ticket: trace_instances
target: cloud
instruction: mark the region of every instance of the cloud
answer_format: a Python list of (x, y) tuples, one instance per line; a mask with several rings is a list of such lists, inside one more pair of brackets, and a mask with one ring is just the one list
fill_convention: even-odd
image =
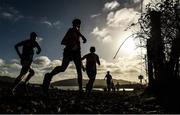
[(20, 63), (20, 60), (16, 59), (12, 59), (11, 62), (12, 63)]
[(100, 60), (101, 64), (100, 66), (97, 66), (98, 70), (97, 79), (101, 78), (105, 78), (104, 77), (107, 71), (110, 71), (112, 76), (113, 76), (114, 79), (121, 79), (125, 80), (134, 81), (138, 82), (137, 76), (141, 74), (145, 76), (145, 72), (141, 73), (140, 68), (141, 66), (139, 62), (141, 61), (137, 59), (134, 60), (132, 57), (128, 57), (126, 58), (120, 58), (113, 63), (111, 62), (106, 61), (106, 60), (101, 58)]
[(155, 4), (162, 1), (163, 0), (143, 0), (143, 5), (147, 5), (147, 4), (151, 3)]
[[(121, 4), (121, 6), (118, 6), (113, 9), (110, 6), (105, 9), (109, 12), (102, 12), (106, 19), (103, 25), (101, 26), (95, 26), (91, 33), (92, 34), (94, 38), (98, 39), (102, 43), (106, 43), (106, 48), (111, 48), (107, 50), (109, 51), (107, 52), (113, 51), (115, 48), (116, 52), (117, 50), (119, 46), (126, 38), (132, 34), (137, 32), (140, 28), (136, 25), (132, 27), (129, 27), (133, 24), (137, 23), (140, 16), (139, 8), (138, 8), (141, 1), (139, 0), (131, 0), (130, 2), (126, 2)], [(108, 61), (104, 59), (100, 59), (102, 65), (98, 67), (98, 75), (97, 73), (98, 78), (103, 78), (108, 70), (110, 71), (113, 76), (113, 78), (134, 81), (138, 81), (137, 76), (141, 74), (145, 75), (146, 77), (145, 71), (141, 72), (141, 65), (142, 67), (141, 59), (137, 57), (138, 53), (138, 50), (132, 51), (134, 52), (129, 53), (127, 47), (124, 48), (122, 47), (119, 53), (120, 55), (119, 59), (115, 60), (110, 60), (113, 62), (108, 62)], [(107, 53), (106, 56), (109, 56), (110, 53)], [(108, 6), (107, 4), (106, 2), (106, 6)], [(99, 44), (100, 46), (101, 48), (101, 44)], [(129, 44), (128, 40), (126, 43), (128, 42)]]
[(139, 14), (138, 12), (131, 8), (124, 8), (122, 9), (121, 9), (115, 12), (110, 12), (107, 16), (107, 25), (111, 27), (125, 27), (131, 24), (132, 23), (136, 23), (138, 22)]
[(105, 42), (111, 42), (112, 40), (112, 36), (108, 35), (104, 37), (102, 41)]
[(0, 58), (0, 66), (3, 66), (5, 62), (4, 61), (4, 60)]
[(106, 60), (101, 58), (100, 61), (101, 65), (99, 66), (98, 67), (98, 73), (102, 73), (103, 74), (107, 72), (105, 71), (111, 71), (111, 72), (118, 69), (119, 70), (121, 70), (119, 66), (117, 64), (110, 62), (106, 61)]
[(21, 69), (21, 65), (17, 63), (13, 63), (9, 65), (10, 68), (15, 69)]
[(143, 0), (134, 0), (134, 3), (138, 3), (142, 1)]
[(52, 23), (54, 24), (52, 25), (57, 26), (61, 24), (61, 22), (59, 20)]
[[(102, 42), (108, 44), (106, 43), (112, 44), (112, 42), (118, 40), (119, 42), (119, 38), (123, 38), (122, 39), (124, 38), (122, 37), (126, 35), (125, 34), (129, 34), (127, 35), (126, 36), (129, 36), (132, 32), (132, 31), (136, 31), (139, 30), (138, 27), (139, 26), (135, 26), (131, 27), (131, 25), (138, 22), (138, 18), (140, 17), (140, 13), (135, 10), (136, 9), (130, 8), (120, 8), (120, 9), (115, 11), (111, 11), (107, 13), (106, 14), (106, 20), (104, 25), (102, 26), (104, 27), (95, 26), (91, 33), (93, 36), (94, 34), (94, 38)], [(129, 31), (128, 32), (124, 32), (125, 30)], [(124, 34), (123, 36), (123, 32)], [(132, 28), (134, 29), (131, 29)]]
[(18, 74), (21, 67), (21, 65), (17, 62), (13, 61), (15, 62), (7, 63), (5, 63), (5, 60), (0, 59), (0, 64), (1, 62), (0, 67), (0, 76), (17, 76), (17, 74)]
[(92, 32), (92, 34), (96, 37), (97, 37), (98, 40), (102, 40), (103, 43), (104, 41), (104, 43), (112, 41), (112, 37), (109, 32), (110, 31), (105, 28), (100, 30), (99, 27), (95, 27)]
[(107, 11), (113, 10), (119, 7), (121, 5), (116, 1), (111, 1), (113, 2), (109, 2), (105, 3), (104, 8), (104, 10), (109, 10)]
[(111, 71), (113, 74), (118, 75), (122, 75), (123, 73), (120, 68), (116, 69), (115, 69)]
[(25, 17), (17, 10), (13, 7), (9, 6), (10, 7), (1, 7), (0, 14), (0, 19), (6, 19), (12, 21), (17, 21)]
[[(115, 62), (111, 62), (107, 61), (104, 59), (100, 58), (101, 65), (99, 66), (97, 66), (97, 79), (103, 79), (107, 71), (110, 71), (114, 79), (122, 79), (132, 81), (138, 81), (137, 76), (141, 74), (140, 70), (138, 69), (140, 66), (140, 60), (135, 59), (134, 61), (133, 58), (134, 57), (128, 58), (120, 58)], [(52, 61), (46, 56), (40, 56), (36, 58), (35, 59), (32, 65), (32, 68), (35, 72), (35, 74), (30, 81), (32, 83), (42, 83), (45, 73), (52, 71), (56, 66), (60, 66), (62, 62), (61, 60), (52, 60)], [(2, 59), (0, 59), (0, 75), (6, 76), (17, 77), (21, 69), (21, 65), (19, 64), (19, 60), (15, 59), (12, 60), (11, 63), (4, 63), (6, 62)], [(77, 75), (74, 63), (70, 63), (68, 67), (65, 72), (62, 72), (53, 77), (53, 80), (51, 81), (55, 81), (65, 79), (76, 78), (77, 76)], [(88, 78), (86, 73), (84, 71), (83, 74), (83, 78)]]
[(61, 21), (58, 20), (54, 21), (50, 21), (46, 18), (48, 17), (44, 17), (42, 18), (40, 23), (44, 24), (51, 28), (61, 29), (62, 25)]
[(97, 36), (104, 37), (108, 34), (108, 30), (105, 28), (101, 30), (100, 31), (99, 27), (95, 27), (92, 32), (92, 34), (96, 35)]
[(44, 21), (41, 23), (45, 24), (50, 27), (52, 26), (52, 23), (48, 21)]
[(130, 68), (132, 69), (129, 69), (123, 72), (125, 73), (129, 73), (130, 74), (134, 73), (138, 73), (140, 72), (136, 69), (134, 68)]
[(2, 12), (2, 14), (1, 15), (5, 18), (9, 18), (10, 19), (14, 16), (10, 13), (6, 12)]
[(97, 13), (99, 14), (94, 14), (89, 17), (94, 18), (95, 18), (101, 15), (101, 13)]
[(51, 60), (46, 56), (41, 56), (36, 58), (35, 57), (34, 64), (45, 66), (49, 65), (51, 62)]
[(62, 62), (61, 60), (55, 60), (51, 61), (51, 62), (50, 66), (51, 64), (51, 68), (53, 68), (57, 66), (60, 66)]

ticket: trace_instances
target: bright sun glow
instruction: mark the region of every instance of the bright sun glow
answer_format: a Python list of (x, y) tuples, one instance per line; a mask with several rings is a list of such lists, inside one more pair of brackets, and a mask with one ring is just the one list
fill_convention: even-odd
[(122, 46), (121, 49), (123, 52), (128, 53), (128, 54), (133, 52), (135, 50), (136, 46), (134, 41), (133, 38), (129, 38)]
[(125, 56), (136, 55), (137, 50), (136, 49), (137, 47), (135, 43), (134, 36), (132, 36), (132, 33), (128, 32), (124, 33), (118, 33), (116, 36), (116, 37), (118, 40), (119, 41), (115, 42), (118, 53), (116, 51), (117, 55), (121, 56)]

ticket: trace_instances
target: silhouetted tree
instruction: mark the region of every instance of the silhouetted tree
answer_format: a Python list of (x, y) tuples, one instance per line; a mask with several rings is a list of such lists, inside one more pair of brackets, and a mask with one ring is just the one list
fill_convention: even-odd
[(177, 13), (177, 9), (178, 1), (170, 0), (165, 0), (163, 1), (158, 3), (154, 5), (149, 3), (146, 7), (147, 12), (142, 14), (142, 16), (139, 20), (139, 22), (143, 31), (143, 35), (141, 35), (146, 41), (148, 64), (148, 73), (150, 85), (155, 79), (159, 79), (163, 76), (164, 70), (168, 69), (168, 73), (170, 72), (172, 77), (172, 72), (174, 77), (178, 77), (178, 69), (179, 65), (178, 63), (179, 53), (178, 49), (179, 39), (179, 19)]
[[(139, 20), (140, 25), (143, 31), (144, 32), (140, 32), (141, 34), (141, 38), (142, 38), (146, 41), (147, 55), (148, 71), (149, 85), (154, 92), (161, 97), (165, 97), (166, 93), (168, 98), (171, 94), (171, 96), (176, 95), (175, 93), (180, 82), (179, 79), (179, 58), (180, 50), (179, 52), (180, 46), (180, 20), (178, 16), (178, 10), (179, 0), (162, 0), (162, 1), (156, 4), (148, 4), (146, 7), (146, 12), (142, 14), (141, 18)], [(167, 94), (167, 91), (169, 91), (169, 94)]]

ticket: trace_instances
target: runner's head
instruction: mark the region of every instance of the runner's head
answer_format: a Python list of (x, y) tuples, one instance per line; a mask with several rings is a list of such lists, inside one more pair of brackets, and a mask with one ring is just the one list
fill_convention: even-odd
[(90, 47), (90, 52), (93, 53), (95, 52), (95, 47), (91, 46), (93, 47)]
[(72, 22), (73, 27), (77, 27), (80, 28), (81, 20), (79, 19), (74, 19)]
[(35, 32), (31, 32), (30, 35), (30, 39), (34, 41), (36, 40), (37, 34)]

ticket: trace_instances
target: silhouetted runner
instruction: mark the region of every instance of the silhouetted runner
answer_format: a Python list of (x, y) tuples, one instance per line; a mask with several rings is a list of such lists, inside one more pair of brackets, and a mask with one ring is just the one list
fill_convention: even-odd
[(112, 76), (110, 75), (110, 71), (107, 71), (107, 73), (104, 79), (106, 79), (107, 86), (108, 90), (109, 93), (111, 89), (111, 84)]
[(115, 86), (117, 90), (118, 91), (119, 91), (120, 85), (118, 81), (117, 84)]
[(111, 88), (114, 93), (115, 91), (115, 86), (113, 80), (111, 80)]
[(74, 61), (76, 68), (78, 76), (79, 92), (82, 92), (82, 80), (81, 61), (80, 40), (80, 36), (85, 44), (87, 40), (86, 39), (80, 32), (80, 27), (81, 21), (78, 19), (74, 19), (72, 22), (73, 27), (69, 29), (62, 41), (61, 44), (65, 46), (63, 54), (63, 58), (61, 66), (58, 66), (53, 69), (50, 73), (46, 73), (44, 78), (42, 87), (44, 92), (47, 93), (49, 88), (50, 82), (53, 76), (61, 72), (64, 72), (68, 66), (70, 62), (70, 61)]
[[(25, 74), (28, 72), (29, 72), (29, 73), (26, 79), (25, 80), (25, 84), (27, 84), (27, 83), (34, 74), (35, 73), (33, 69), (31, 68), (31, 64), (33, 60), (34, 50), (34, 48), (37, 48), (36, 54), (39, 54), (41, 51), (41, 49), (39, 45), (36, 41), (37, 35), (35, 32), (31, 32), (33, 33), (30, 33), (30, 39), (25, 40), (20, 42), (15, 45), (15, 48), (17, 53), (20, 58), (21, 63), (22, 67), (21, 71), (18, 77), (16, 78), (14, 83), (13, 86), (12, 92), (14, 93), (14, 92), (16, 88), (19, 84), (22, 79), (23, 79)], [(22, 54), (19, 50), (19, 47), (22, 47)]]
[(90, 49), (90, 53), (85, 55), (85, 56), (82, 57), (82, 60), (86, 59), (86, 72), (89, 78), (89, 80), (87, 84), (86, 85), (86, 89), (88, 96), (91, 92), (93, 87), (93, 83), (94, 83), (96, 77), (97, 71), (96, 62), (99, 66), (100, 64), (99, 58), (97, 54), (95, 54), (95, 47), (91, 47)]

